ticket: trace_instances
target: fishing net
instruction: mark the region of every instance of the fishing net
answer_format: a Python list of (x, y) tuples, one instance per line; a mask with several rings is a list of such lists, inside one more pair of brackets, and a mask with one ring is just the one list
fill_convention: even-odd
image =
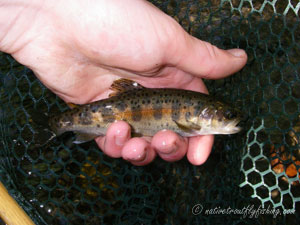
[[(299, 224), (299, 213), (300, 190), (299, 186), (300, 162), (299, 138), (300, 126), (300, 77), (299, 73), (300, 51), (299, 1), (285, 0), (252, 1), (246, 0), (201, 1), (195, 0), (182, 1), (178, 0), (161, 1), (153, 0), (154, 4), (177, 20), (190, 34), (225, 49), (238, 47), (246, 50), (249, 58), (246, 66), (234, 76), (222, 80), (206, 81), (210, 93), (232, 103), (249, 116), (242, 132), (237, 135), (216, 137), (213, 150), (207, 162), (201, 166), (191, 166), (186, 159), (173, 163), (166, 162), (158, 158), (149, 165), (141, 167), (133, 166), (121, 159), (112, 159), (104, 155), (93, 142), (80, 145), (70, 145), (62, 138), (55, 139), (49, 145), (37, 147), (36, 134), (40, 124), (33, 122), (39, 119), (32, 111), (37, 109), (42, 113), (47, 113), (52, 110), (63, 111), (68, 107), (40, 83), (30, 70), (20, 65), (8, 55), (0, 54), (0, 88), (1, 152), (0, 179), (12, 195), (30, 216), (36, 224), (220, 224)], [(280, 210), (278, 214), (271, 214), (266, 211), (251, 215), (220, 211), (220, 209), (235, 209), (259, 209)]]

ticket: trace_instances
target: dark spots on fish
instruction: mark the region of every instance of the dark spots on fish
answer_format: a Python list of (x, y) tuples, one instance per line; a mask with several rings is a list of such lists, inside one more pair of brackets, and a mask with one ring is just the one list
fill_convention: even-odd
[(98, 112), (100, 107), (98, 106), (100, 105), (90, 105), (90, 110), (94, 113)]
[(136, 101), (135, 102), (134, 100), (133, 105), (137, 107), (137, 106), (139, 102), (138, 100)]
[(142, 117), (142, 114), (140, 110), (135, 110), (132, 114), (131, 116), (133, 121), (137, 121), (135, 122), (141, 121)]
[(194, 111), (193, 116), (197, 117), (198, 116), (200, 115), (202, 110), (203, 110), (201, 106), (202, 105), (198, 105), (194, 107)]
[(156, 120), (161, 120), (162, 118), (162, 108), (160, 107), (154, 107), (155, 111), (154, 109), (153, 113), (154, 111), (153, 116), (155, 119)]
[(180, 117), (180, 111), (178, 110), (172, 110), (172, 119), (174, 120), (178, 120)]
[(176, 102), (172, 102), (172, 120), (177, 121), (180, 117), (180, 110), (177, 104), (174, 103)]
[(131, 119), (134, 121), (140, 121), (142, 118), (141, 107), (138, 103), (137, 105), (131, 105), (131, 113), (132, 111), (131, 115)]
[(120, 102), (116, 104), (116, 108), (120, 111), (126, 111), (124, 110), (128, 107), (126, 103), (122, 102)]
[(108, 123), (114, 122), (115, 120), (114, 114), (112, 108), (113, 107), (108, 107), (109, 105), (106, 106), (99, 109), (102, 114), (103, 122)]
[(92, 124), (92, 116), (90, 112), (84, 112), (86, 111), (79, 113), (79, 123), (84, 125), (88, 125)]
[(162, 105), (163, 101), (162, 103), (159, 99), (156, 99), (155, 104), (153, 106), (153, 116), (155, 120), (161, 120), (163, 115), (162, 114)]
[(193, 99), (191, 98), (184, 98), (184, 105), (188, 106), (192, 106), (193, 104)]
[(113, 112), (111, 107), (110, 107), (104, 106), (106, 107), (101, 107), (103, 108), (99, 109), (103, 116), (109, 116), (113, 115)]
[(134, 101), (133, 104), (130, 105), (132, 111), (137, 110), (139, 110), (141, 106), (139, 103), (139, 101)]

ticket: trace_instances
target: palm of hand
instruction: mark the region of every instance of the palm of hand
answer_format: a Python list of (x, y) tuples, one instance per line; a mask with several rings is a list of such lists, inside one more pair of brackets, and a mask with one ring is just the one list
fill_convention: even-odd
[[(123, 77), (137, 81), (147, 87), (171, 87), (187, 89), (203, 92), (207, 91), (199, 75), (215, 75), (215, 78), (221, 77), (239, 69), (243, 63), (242, 61), (234, 63), (230, 66), (226, 65), (231, 59), (229, 54), (206, 43), (189, 36), (175, 21), (144, 1), (132, 1), (126, 5), (121, 1), (96, 1), (93, 6), (79, 2), (74, 2), (67, 12), (61, 11), (65, 8), (58, 4), (59, 8), (55, 8), (43, 7), (35, 14), (35, 20), (32, 26), (26, 30), (24, 44), (16, 43), (11, 52), (17, 60), (32, 69), (40, 80), (50, 89), (65, 101), (82, 104), (101, 99), (107, 97), (111, 83), (118, 78)], [(182, 158), (188, 149), (188, 159), (195, 164), (202, 164), (208, 156), (213, 142), (213, 136), (205, 136), (186, 139), (181, 138), (172, 132), (160, 132), (151, 140), (143, 138), (130, 139), (130, 128), (126, 123), (119, 122), (112, 125), (105, 137), (98, 138), (97, 142), (105, 153), (113, 157), (122, 157), (129, 160), (138, 165), (143, 165), (152, 161), (155, 156), (155, 149), (165, 160), (172, 161)], [(212, 54), (216, 59), (224, 57), (220, 64), (211, 63)], [(204, 53), (196, 51), (202, 48), (207, 49)]]

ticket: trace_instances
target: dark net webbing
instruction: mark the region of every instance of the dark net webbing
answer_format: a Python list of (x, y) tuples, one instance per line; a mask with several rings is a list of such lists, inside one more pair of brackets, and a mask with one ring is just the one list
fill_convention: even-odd
[(216, 137), (214, 148), (207, 162), (201, 166), (192, 166), (184, 159), (175, 163), (168, 163), (158, 158), (148, 166), (136, 167), (120, 159), (112, 159), (104, 155), (93, 142), (80, 145), (70, 145), (62, 138), (56, 139), (46, 146), (37, 147), (36, 133), (40, 128), (37, 121), (39, 116), (32, 112), (37, 109), (42, 113), (65, 110), (67, 106), (39, 82), (31, 71), (19, 64), (6, 54), (0, 53), (0, 108), (1, 150), (0, 179), (13, 196), (37, 224), (206, 224), (300, 224), (298, 213), (287, 215), (260, 215), (256, 218), (248, 217), (244, 218), (240, 215), (192, 215), (193, 205), (201, 204), (205, 210), (217, 207), (241, 209), (250, 205), (280, 209), (294, 209), (300, 211), (300, 187), (299, 183), (300, 163), (299, 135), (300, 129), (300, 77), (299, 73), (300, 55), (299, 2), (282, 0), (248, 1), (217, 1), (177, 0), (161, 1), (157, 0), (152, 2), (179, 22), (190, 34), (225, 49), (238, 47), (246, 50), (249, 58), (246, 67), (235, 75), (226, 79), (206, 82), (211, 94), (218, 96), (240, 108), (249, 118), (242, 132), (236, 135)]

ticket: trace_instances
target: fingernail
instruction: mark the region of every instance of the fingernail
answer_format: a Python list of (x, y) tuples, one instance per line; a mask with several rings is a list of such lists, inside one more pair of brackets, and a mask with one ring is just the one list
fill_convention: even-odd
[(128, 134), (124, 134), (126, 135), (116, 135), (115, 138), (115, 144), (119, 146), (123, 146), (126, 142), (127, 140)]
[(148, 150), (149, 149), (136, 150), (138, 149), (131, 149), (130, 154), (129, 153), (127, 158), (124, 159), (126, 160), (134, 162), (140, 162), (146, 159), (147, 154)]
[(130, 161), (136, 162), (140, 162), (145, 160), (147, 155), (147, 149), (146, 151), (140, 154), (135, 156), (135, 157), (130, 159)]
[(236, 57), (243, 57), (245, 55), (245, 51), (241, 49), (231, 49), (227, 50), (230, 54)]
[(172, 144), (167, 145), (165, 141), (164, 142), (163, 140), (162, 145), (164, 149), (163, 152), (160, 153), (165, 154), (170, 154), (176, 152), (178, 150), (178, 146), (177, 142), (175, 142)]

